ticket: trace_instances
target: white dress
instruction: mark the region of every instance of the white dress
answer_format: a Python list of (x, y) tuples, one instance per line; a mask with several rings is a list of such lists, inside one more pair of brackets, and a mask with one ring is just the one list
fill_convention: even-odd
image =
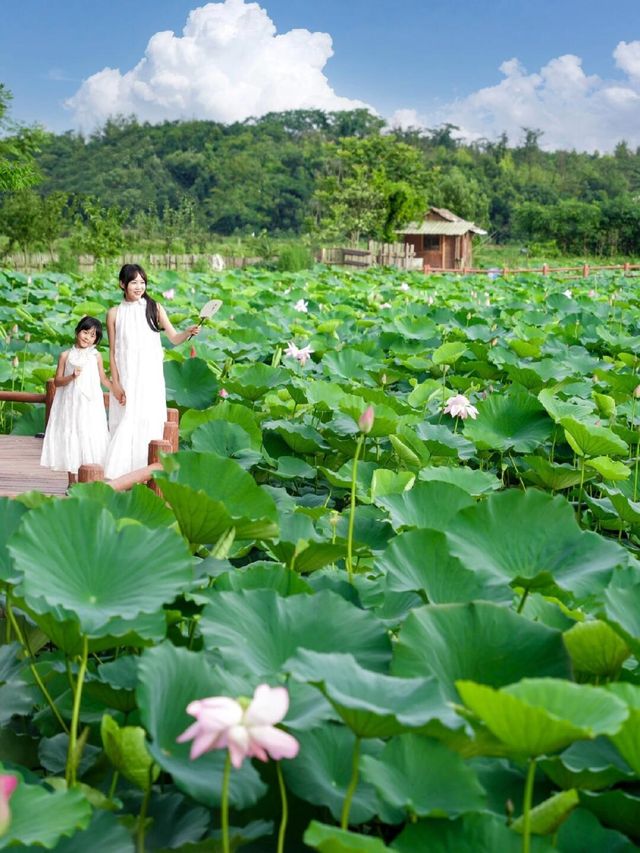
[(122, 407), (114, 396), (110, 395), (109, 420), (110, 441), (105, 466), (105, 478), (112, 479), (146, 466), (148, 462), (148, 445), (151, 440), (162, 439), (167, 416), (163, 364), (163, 351), (159, 334), (151, 329), (146, 320), (146, 301), (142, 299), (134, 301), (122, 301), (116, 309), (115, 328), (115, 358), (121, 385), (126, 394), (126, 404)]
[(109, 438), (103, 395), (98, 368), (99, 354), (94, 346), (79, 348), (75, 346), (69, 352), (64, 370), (64, 376), (71, 375), (76, 367), (80, 367), (83, 371), (72, 382), (56, 389), (44, 440), (40, 464), (58, 471), (66, 471), (76, 475), (81, 464), (93, 464), (104, 465)]

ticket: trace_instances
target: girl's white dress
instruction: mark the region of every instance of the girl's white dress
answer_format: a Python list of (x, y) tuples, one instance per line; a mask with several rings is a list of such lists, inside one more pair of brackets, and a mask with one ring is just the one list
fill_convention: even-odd
[(56, 389), (44, 440), (40, 464), (58, 471), (65, 471), (76, 474), (81, 464), (104, 464), (109, 438), (103, 395), (98, 368), (99, 354), (94, 346), (79, 348), (75, 346), (69, 352), (64, 371), (65, 376), (71, 375), (76, 368), (80, 367), (82, 371), (78, 377), (68, 384)]
[(151, 440), (162, 439), (167, 416), (163, 362), (163, 351), (159, 333), (152, 330), (146, 320), (146, 301), (141, 299), (136, 301), (122, 301), (116, 309), (115, 332), (115, 358), (121, 385), (126, 393), (126, 404), (122, 407), (112, 394), (110, 398), (109, 415), (109, 430), (111, 435), (105, 466), (105, 478), (112, 479), (146, 466), (148, 462), (148, 445)]

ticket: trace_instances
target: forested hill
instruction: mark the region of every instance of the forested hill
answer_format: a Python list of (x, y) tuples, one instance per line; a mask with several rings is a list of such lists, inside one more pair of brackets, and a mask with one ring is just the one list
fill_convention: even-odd
[(71, 132), (49, 137), (38, 158), (44, 178), (38, 192), (49, 194), (55, 191), (96, 198), (102, 206), (124, 209), (132, 223), (159, 220), (185, 209), (200, 229), (221, 234), (245, 234), (265, 229), (271, 234), (298, 234), (314, 228), (329, 235), (390, 236), (392, 229), (427, 203), (447, 207), (489, 229), (498, 240), (523, 239), (555, 242), (563, 249), (632, 253), (640, 250), (640, 148), (633, 153), (622, 140), (611, 155), (541, 150), (543, 139), (538, 131), (524, 128), (521, 140), (480, 141), (471, 145), (458, 142), (452, 125), (430, 130), (389, 133), (383, 122), (364, 110), (349, 112), (291, 111), (231, 125), (205, 121), (141, 124), (132, 119), (112, 120), (87, 140)]

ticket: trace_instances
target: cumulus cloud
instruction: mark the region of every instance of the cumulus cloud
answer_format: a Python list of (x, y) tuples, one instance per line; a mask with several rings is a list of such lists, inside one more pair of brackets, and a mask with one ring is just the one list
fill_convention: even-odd
[(541, 146), (548, 149), (610, 150), (623, 138), (632, 146), (640, 145), (640, 41), (618, 43), (613, 53), (616, 64), (625, 76), (622, 80), (608, 81), (584, 71), (580, 57), (568, 54), (553, 59), (535, 73), (529, 73), (516, 58), (506, 61), (499, 67), (504, 79), (495, 85), (478, 90), (465, 97), (445, 105), (430, 115), (418, 115), (414, 110), (398, 110), (390, 122), (399, 127), (432, 127), (448, 122), (459, 126), (461, 137), (471, 140), (482, 138), (497, 138), (504, 130), (512, 142), (521, 140), (523, 127), (542, 130)]
[(241, 0), (224, 0), (191, 10), (181, 36), (169, 31), (157, 32), (149, 41), (144, 55), (133, 69), (123, 72), (118, 69), (106, 68), (86, 79), (65, 105), (73, 111), (76, 124), (83, 129), (91, 129), (115, 114), (136, 114), (141, 120), (156, 121), (195, 118), (230, 122), (281, 110), (315, 108), (329, 111), (367, 107), (363, 102), (338, 96), (322, 71), (333, 53), (331, 36), (326, 33), (295, 29), (279, 35), (267, 13), (258, 3)]

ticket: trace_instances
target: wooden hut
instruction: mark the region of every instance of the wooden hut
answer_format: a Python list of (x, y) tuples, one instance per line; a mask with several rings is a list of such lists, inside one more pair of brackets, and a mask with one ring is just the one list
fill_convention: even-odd
[(424, 267), (440, 269), (459, 269), (472, 267), (472, 240), (473, 234), (485, 235), (487, 232), (471, 222), (465, 220), (446, 209), (430, 207), (422, 222), (412, 222), (403, 229), (398, 229), (398, 234), (403, 236), (405, 243), (413, 245), (416, 258), (422, 258)]

